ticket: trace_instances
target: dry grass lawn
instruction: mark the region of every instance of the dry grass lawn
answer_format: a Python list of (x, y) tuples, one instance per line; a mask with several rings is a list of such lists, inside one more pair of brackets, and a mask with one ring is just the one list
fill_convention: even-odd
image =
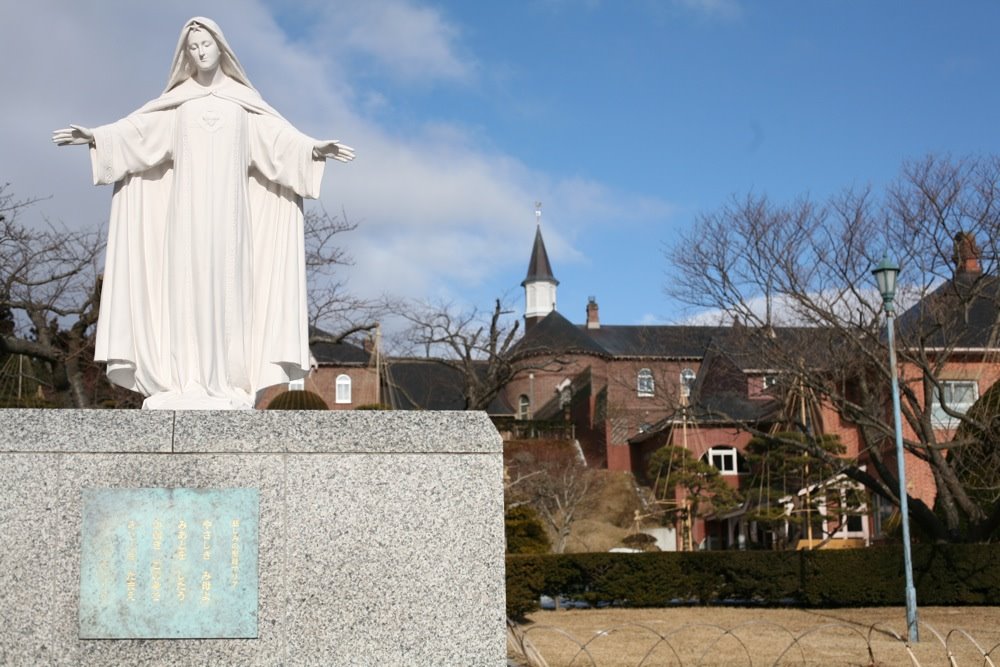
[(665, 609), (610, 609), (539, 611), (529, 616), (529, 622), (517, 628), (545, 661), (534, 665), (616, 667), (687, 665), (826, 665), (932, 666), (1000, 665), (1000, 607), (928, 607), (919, 609), (920, 642), (908, 648), (905, 641), (906, 621), (904, 608), (868, 608), (823, 610), (700, 607)]

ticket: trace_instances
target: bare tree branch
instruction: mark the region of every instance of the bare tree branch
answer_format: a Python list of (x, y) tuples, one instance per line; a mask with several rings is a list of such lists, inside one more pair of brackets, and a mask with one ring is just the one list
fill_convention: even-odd
[[(769, 345), (761, 334), (759, 348), (771, 368), (783, 370), (859, 430), (861, 455), (871, 466), (865, 473), (856, 461), (843, 472), (883, 496), (897, 501), (891, 456), (894, 429), (888, 409), (890, 377), (881, 300), (869, 272), (889, 248), (902, 267), (897, 304), (918, 306), (898, 321), (897, 349), (903, 374), (900, 382), (906, 449), (930, 467), (936, 484), (938, 513), (911, 496), (911, 514), (926, 534), (937, 539), (984, 539), (986, 527), (1000, 522), (1000, 502), (984, 505), (973, 498), (955, 468), (956, 455), (964, 444), (939, 424), (942, 413), (962, 425), (977, 418), (948, 405), (944, 387), (950, 371), (969, 360), (970, 332), (983, 324), (974, 314), (991, 308), (987, 345), (978, 337), (980, 370), (996, 361), (1000, 284), (996, 275), (1000, 227), (1000, 157), (955, 160), (934, 156), (904, 165), (900, 178), (880, 196), (866, 188), (849, 190), (820, 203), (805, 199), (780, 205), (759, 194), (734, 199), (717, 211), (702, 215), (678, 243), (664, 250), (672, 269), (667, 294), (693, 307), (714, 310), (722, 318), (745, 324), (750, 335), (781, 325), (809, 326), (814, 334), (801, 336), (799, 345)], [(955, 260), (961, 234), (984, 244), (978, 256), (981, 271), (957, 275)], [(1000, 490), (1000, 467), (992, 473), (993, 484)]]

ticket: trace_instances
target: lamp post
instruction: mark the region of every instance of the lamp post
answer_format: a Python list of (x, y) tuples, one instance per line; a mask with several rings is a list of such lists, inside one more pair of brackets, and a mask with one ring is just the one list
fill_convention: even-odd
[(898, 265), (885, 256), (879, 264), (872, 272), (876, 279), (883, 303), (887, 319), (886, 323), (889, 352), (896, 453), (899, 485), (899, 499), (902, 529), (905, 576), (905, 591), (908, 638), (909, 642), (919, 642), (916, 597), (912, 571), (910, 528), (909, 524), (902, 427), (896, 356), (894, 340), (894, 323), (895, 315), (894, 300), (896, 289), (896, 281), (899, 271)]

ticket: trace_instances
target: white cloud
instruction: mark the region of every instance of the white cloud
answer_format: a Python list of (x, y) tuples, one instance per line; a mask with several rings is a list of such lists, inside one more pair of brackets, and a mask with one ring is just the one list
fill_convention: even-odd
[(0, 105), (0, 182), (10, 181), (17, 197), (52, 196), (36, 206), (34, 214), (64, 221), (71, 226), (92, 226), (106, 222), (111, 190), (91, 186), (89, 158), (81, 147), (54, 148), (49, 139), (52, 130), (72, 122), (92, 126), (116, 120), (160, 93), (164, 85), (179, 30), (186, 19), (206, 11), (219, 23), (252, 80), (268, 102), (304, 132), (319, 137), (340, 139), (356, 148), (359, 157), (351, 164), (330, 163), (324, 180), (322, 206), (333, 215), (343, 211), (361, 226), (342, 240), (356, 261), (348, 276), (351, 290), (367, 297), (389, 292), (406, 297), (476, 298), (475, 288), (489, 289), (488, 299), (520, 281), (534, 231), (533, 201), (543, 200), (546, 213), (545, 242), (554, 261), (568, 263), (584, 261), (572, 240), (581, 228), (627, 217), (658, 216), (670, 211), (664, 202), (621, 194), (587, 178), (540, 172), (513, 155), (483, 146), (482, 131), (431, 118), (405, 132), (380, 124), (370, 109), (392, 103), (393, 90), (364, 91), (337, 60), (347, 47), (358, 48), (394, 67), (422, 69), (422, 76), (461, 82), (473, 72), (455, 52), (456, 29), (438, 12), (402, 0), (371, 4), (338, 3), (320, 15), (308, 34), (288, 36), (260, 0), (212, 4), (210, 12), (193, 0), (146, 4), (112, 0), (95, 4), (64, 0), (37, 0), (7, 9), (8, 25), (26, 28), (7, 30), (0, 46), (0, 80), (5, 82), (5, 104)]
[(299, 0), (294, 7), (300, 19), (307, 20), (301, 40), (336, 61), (349, 60), (375, 66), (380, 73), (396, 81), (411, 84), (424, 84), (441, 82), (466, 83), (472, 79), (476, 68), (473, 60), (460, 52), (461, 29), (436, 8), (421, 5), (411, 0), (373, 0), (366, 2), (332, 2), (328, 0)]
[(459, 31), (455, 26), (447, 22), (437, 10), (426, 7), (418, 7), (408, 2), (391, 1), (359, 4), (357, 12), (357, 23), (346, 37), (346, 44), (372, 57), (393, 74), (407, 81), (414, 81), (431, 77), (464, 81), (472, 76), (473, 66), (456, 53), (455, 44)]

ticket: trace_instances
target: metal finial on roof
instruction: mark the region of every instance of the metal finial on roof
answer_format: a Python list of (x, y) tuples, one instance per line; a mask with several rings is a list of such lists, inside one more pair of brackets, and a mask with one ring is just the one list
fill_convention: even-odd
[(535, 209), (536, 223), (540, 226), (541, 216), (541, 211), (542, 203), (539, 201), (535, 201)]
[[(526, 278), (522, 283), (522, 286), (532, 282), (550, 282), (555, 285), (558, 285), (558, 281), (554, 277), (541, 233), (540, 222), (536, 228), (536, 233)], [(540, 203), (537, 203), (536, 216), (540, 216)]]

